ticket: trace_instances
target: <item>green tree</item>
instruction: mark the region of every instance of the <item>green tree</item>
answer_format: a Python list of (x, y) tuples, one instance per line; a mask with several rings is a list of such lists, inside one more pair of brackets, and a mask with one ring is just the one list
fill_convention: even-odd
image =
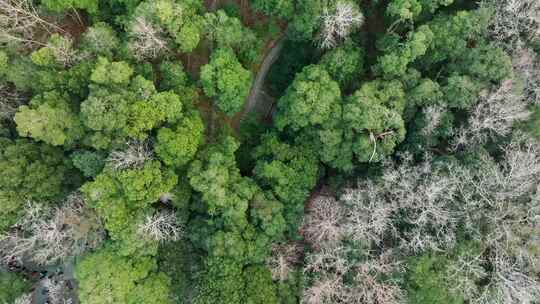
[(105, 165), (105, 156), (101, 153), (92, 151), (82, 150), (76, 150), (70, 157), (72, 161), (74, 166), (82, 172), (85, 177), (95, 177), (101, 172)]
[(20, 107), (18, 111), (15, 115), (14, 120), (17, 125), (17, 130), (20, 136), (33, 138), (55, 146), (62, 145), (72, 146), (76, 141), (82, 137), (83, 133), (82, 125), (76, 113), (72, 110), (68, 100), (68, 96), (63, 96), (57, 92), (48, 92), (33, 98), (29, 106), (24, 105)]
[(111, 58), (120, 45), (120, 42), (114, 30), (111, 26), (104, 22), (97, 22), (87, 29), (85, 33), (81, 36), (80, 49), (84, 52), (86, 52), (93, 56), (103, 56), (109, 58)]
[(65, 189), (63, 188), (65, 179), (69, 168), (68, 164), (63, 157), (62, 151), (58, 149), (44, 144), (35, 143), (24, 139), (10, 140), (4, 138), (0, 138), (0, 173), (0, 203), (3, 207), (0, 211), (0, 230), (4, 230), (15, 222), (21, 214), (24, 204), (28, 201), (47, 202), (51, 202), (60, 197)]
[(210, 97), (215, 98), (216, 105), (222, 111), (229, 116), (231, 116), (240, 111), (249, 92), (251, 85), (252, 77), (251, 72), (243, 68), (237, 59), (233, 51), (228, 48), (216, 50), (211, 57), (210, 63), (202, 67), (201, 72), (201, 80), (205, 94)]
[(0, 303), (14, 303), (15, 299), (16, 299), (23, 294), (30, 291), (31, 283), (20, 274), (8, 272), (0, 269)]
[(294, 15), (294, 2), (286, 0), (253, 0), (253, 6), (255, 10), (264, 12), (265, 14), (276, 17), (286, 19), (292, 19)]
[(161, 304), (172, 303), (171, 298), (170, 279), (165, 273), (157, 271), (157, 264), (154, 258), (149, 256), (141, 256), (123, 257), (117, 254), (109, 244), (98, 251), (87, 256), (76, 264), (75, 276), (79, 284), (78, 294), (81, 302), (90, 304), (121, 303), (131, 304), (142, 303)]
[(276, 304), (280, 303), (276, 294), (275, 286), (272, 281), (271, 273), (266, 267), (262, 266), (249, 266), (244, 271), (244, 276), (246, 279), (246, 299), (245, 303), (250, 304), (266, 303), (271, 304)]
[(387, 155), (391, 154), (395, 148), (405, 137), (405, 127), (404, 122), (401, 116), (405, 107), (405, 95), (401, 83), (396, 81), (389, 82), (376, 80), (365, 84), (347, 100), (343, 108), (343, 117), (346, 130), (350, 131), (354, 134), (352, 142), (352, 149), (359, 162), (380, 161)]
[(177, 124), (171, 128), (165, 127), (159, 129), (157, 135), (157, 141), (155, 147), (155, 151), (158, 156), (166, 165), (180, 167), (186, 164), (194, 158), (199, 146), (203, 143), (204, 137), (204, 124), (198, 112), (193, 111)]
[(353, 81), (358, 79), (363, 75), (364, 63), (364, 50), (356, 46), (352, 41), (348, 40), (342, 46), (335, 48), (323, 55), (319, 64), (322, 65), (329, 74), (331, 78), (339, 83), (342, 89), (347, 88)]
[(309, 126), (321, 125), (327, 122), (333, 112), (339, 111), (339, 107), (341, 100), (341, 95), (339, 85), (334, 81), (330, 77), (323, 67), (316, 65), (311, 65), (304, 68), (301, 73), (297, 74), (294, 80), (278, 103), (278, 110), (275, 123), (278, 129), (282, 130), (287, 126), (296, 131)]
[(55, 12), (62, 12), (74, 8), (87, 10), (90, 13), (97, 13), (99, 4), (99, 0), (42, 0), (42, 4), (49, 9)]
[(98, 84), (107, 85), (126, 85), (129, 81), (134, 72), (133, 68), (129, 64), (125, 62), (110, 62), (107, 58), (103, 57), (99, 57), (97, 61), (96, 65), (91, 75), (91, 81)]
[(254, 171), (256, 179), (259, 181), (262, 187), (270, 189), (274, 194), (284, 205), (284, 217), (286, 221), (288, 233), (294, 235), (304, 210), (304, 202), (315, 185), (319, 176), (319, 170), (317, 154), (313, 148), (307, 145), (297, 146), (290, 145), (280, 141), (275, 134), (268, 134), (263, 137), (261, 145), (256, 148), (253, 153), (254, 157), (257, 161)]

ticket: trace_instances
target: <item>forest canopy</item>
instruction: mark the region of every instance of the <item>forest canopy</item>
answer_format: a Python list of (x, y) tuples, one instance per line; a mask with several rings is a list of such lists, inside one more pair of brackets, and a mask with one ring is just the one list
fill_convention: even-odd
[(0, 304), (433, 304), (540, 304), (540, 1), (525, 0), (0, 0)]

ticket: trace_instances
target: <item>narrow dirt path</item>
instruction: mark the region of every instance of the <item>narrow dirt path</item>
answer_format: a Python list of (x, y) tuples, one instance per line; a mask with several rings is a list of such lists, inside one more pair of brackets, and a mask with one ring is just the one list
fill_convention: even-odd
[(260, 67), (254, 80), (249, 94), (245, 104), (244, 109), (241, 116), (241, 120), (245, 118), (251, 113), (259, 106), (258, 103), (268, 100), (269, 99), (259, 98), (262, 89), (267, 75), (274, 62), (278, 59), (281, 52), (283, 48), (285, 40), (285, 36), (283, 34), (275, 43), (271, 50), (267, 54), (264, 59)]

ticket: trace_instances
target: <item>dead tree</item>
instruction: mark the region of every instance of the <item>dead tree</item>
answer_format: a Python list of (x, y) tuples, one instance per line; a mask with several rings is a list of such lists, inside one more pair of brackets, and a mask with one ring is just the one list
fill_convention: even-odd
[(167, 211), (163, 211), (149, 215), (145, 218), (144, 222), (139, 225), (137, 232), (139, 236), (143, 238), (148, 240), (160, 242), (171, 241), (177, 241), (182, 237), (183, 233), (183, 228), (178, 222), (177, 215), (173, 212)]
[(334, 48), (339, 42), (348, 37), (351, 33), (353, 31), (362, 25), (364, 18), (362, 14), (354, 3), (347, 1), (338, 1), (334, 8), (330, 9), (331, 10), (326, 9), (321, 17), (322, 21), (320, 37), (319, 38), (321, 48)]
[(138, 17), (131, 23), (130, 32), (131, 40), (129, 44), (129, 48), (133, 54), (135, 58), (142, 61), (154, 59), (156, 58), (168, 50), (167, 41), (164, 37), (163, 31), (158, 27), (149, 22), (143, 17)]
[(116, 170), (132, 169), (136, 168), (140, 168), (148, 161), (153, 159), (153, 152), (150, 147), (148, 143), (144, 142), (135, 141), (127, 143), (127, 148), (123, 150), (112, 151), (107, 159), (107, 164)]

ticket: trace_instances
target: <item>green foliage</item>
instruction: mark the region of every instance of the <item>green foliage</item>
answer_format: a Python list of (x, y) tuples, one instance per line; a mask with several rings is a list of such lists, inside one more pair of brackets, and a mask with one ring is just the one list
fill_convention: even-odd
[(25, 105), (21, 106), (15, 115), (14, 120), (17, 125), (17, 130), (20, 136), (33, 138), (55, 146), (62, 145), (72, 146), (76, 141), (82, 137), (83, 133), (82, 125), (78, 117), (71, 108), (71, 106), (68, 101), (68, 96), (63, 96), (57, 92), (48, 92), (34, 98), (30, 103), (30, 107)]
[(160, 82), (160, 88), (163, 90), (177, 90), (187, 85), (188, 83), (188, 77), (181, 62), (179, 61), (163, 61), (160, 65), (160, 70), (162, 78)]
[(321, 125), (328, 121), (332, 112), (336, 112), (336, 106), (340, 104), (341, 95), (339, 85), (334, 81), (330, 77), (323, 67), (316, 65), (311, 65), (303, 69), (301, 73), (297, 74), (293, 82), (288, 88), (286, 94), (278, 101), (278, 111), (275, 122), (278, 129), (282, 130), (288, 126), (296, 131), (308, 126)]
[(156, 1), (145, 1), (138, 6), (133, 17), (141, 16), (160, 27), (164, 28), (174, 40), (178, 46), (179, 50), (183, 52), (191, 52), (197, 47), (202, 37), (204, 30), (204, 18), (199, 14), (202, 10), (202, 1), (198, 0), (191, 0), (178, 2), (173, 0), (160, 0)]
[(104, 56), (110, 58), (113, 56), (114, 52), (118, 49), (120, 42), (115, 32), (111, 26), (104, 22), (97, 22), (87, 29), (85, 33), (81, 36), (80, 49), (94, 56)]
[(203, 154), (202, 160), (195, 160), (192, 164), (188, 174), (191, 186), (197, 191), (201, 193), (202, 199), (207, 204), (207, 211), (210, 216), (219, 215), (223, 218), (223, 222), (226, 227), (236, 227), (242, 229), (247, 226), (246, 212), (248, 208), (248, 202), (255, 193), (256, 187), (250, 179), (241, 176), (236, 164), (234, 153), (238, 148), (238, 144), (232, 137), (226, 137), (218, 144), (210, 146)]
[(165, 127), (158, 130), (157, 137), (157, 141), (155, 147), (155, 151), (157, 155), (166, 165), (180, 167), (186, 164), (193, 159), (199, 147), (202, 143), (204, 139), (204, 124), (198, 112), (193, 111), (180, 122), (171, 128)]
[(23, 139), (19, 139), (12, 141), (4, 138), (0, 138), (0, 177), (0, 204), (2, 207), (0, 210), (0, 230), (4, 230), (16, 221), (21, 214), (23, 207), (27, 200), (41, 202), (53, 201), (60, 196), (63, 192), (64, 181), (69, 167), (64, 160), (62, 151), (47, 145), (35, 143)]
[(8, 70), (9, 58), (6, 52), (0, 50), (0, 84), (3, 79), (5, 75), (6, 75)]
[(362, 76), (364, 68), (364, 50), (355, 46), (352, 41), (347, 41), (341, 46), (325, 54), (321, 59), (320, 64), (324, 67), (331, 77), (331, 78), (339, 83), (342, 89), (347, 88), (353, 81), (358, 79)]
[(235, 17), (230, 17), (222, 10), (218, 10), (216, 13), (205, 13), (205, 28), (206, 34), (211, 41), (215, 42), (218, 49), (223, 48), (232, 48), (238, 54), (239, 58), (244, 59), (248, 62), (253, 62), (257, 54), (259, 48), (256, 46), (258, 43), (257, 38), (250, 28), (244, 27), (239, 19)]
[(151, 204), (157, 201), (162, 194), (169, 193), (179, 181), (176, 175), (171, 169), (163, 168), (159, 161), (147, 161), (142, 167), (117, 171), (107, 167), (92, 182), (88, 182), (81, 187), (81, 191), (85, 196), (90, 206), (96, 210), (98, 215), (103, 219), (106, 228), (113, 240), (120, 241), (121, 251), (124, 255), (131, 254), (141, 247), (152, 253), (155, 249), (152, 244), (145, 244), (136, 234), (136, 224), (140, 222), (143, 216), (151, 211)]
[(482, 88), (480, 84), (472, 79), (468, 76), (462, 76), (454, 74), (447, 79), (447, 83), (442, 89), (447, 103), (450, 107), (454, 108), (458, 108), (465, 109), (471, 107), (477, 100), (478, 94)]
[(30, 291), (31, 283), (20, 275), (15, 273), (8, 272), (0, 268), (0, 303), (14, 303), (15, 299), (16, 299), (23, 294)]
[(103, 57), (99, 57), (96, 66), (93, 71), (90, 80), (98, 84), (107, 85), (126, 85), (129, 81), (134, 72), (127, 62), (110, 62), (107, 58)]
[(194, 304), (217, 304), (221, 303), (240, 304), (244, 304), (244, 293), (246, 289), (246, 284), (242, 270), (242, 265), (230, 260), (226, 260), (213, 258), (206, 261), (206, 270), (201, 277), (198, 287), (197, 294), (194, 300)]
[(245, 303), (250, 304), (266, 303), (271, 304), (276, 304), (280, 303), (277, 298), (274, 284), (273, 284), (270, 271), (264, 266), (249, 266), (244, 271), (244, 275), (246, 278), (246, 298)]
[(294, 15), (294, 2), (286, 0), (253, 0), (253, 6), (255, 10), (263, 12), (268, 15), (280, 18), (288, 19), (292, 19)]
[(170, 291), (170, 278), (165, 274), (161, 272), (157, 272), (157, 263), (152, 257), (146, 256), (136, 256), (128, 258), (124, 257), (118, 255), (111, 246), (106, 246), (100, 250), (87, 256), (81, 261), (77, 263), (75, 271), (75, 276), (79, 284), (78, 294), (81, 302), (90, 304), (121, 303), (131, 304), (142, 303), (160, 304), (171, 303)]
[(412, 20), (419, 16), (422, 10), (422, 7), (418, 0), (392, 0), (388, 5), (386, 12), (388, 15), (397, 19)]
[(409, 33), (405, 42), (401, 44), (398, 44), (391, 48), (391, 52), (380, 57), (376, 69), (379, 69), (385, 77), (395, 77), (404, 75), (406, 72), (409, 64), (419, 57), (425, 54), (433, 40), (433, 34), (429, 27), (425, 25), (419, 27), (416, 31)]
[(346, 101), (343, 110), (343, 117), (346, 128), (355, 134), (352, 144), (352, 149), (359, 162), (379, 161), (391, 153), (400, 142), (404, 140), (406, 132), (402, 115), (405, 105), (405, 96), (401, 83), (396, 81), (374, 81), (365, 84)]
[(91, 13), (96, 13), (98, 9), (99, 4), (99, 0), (42, 0), (41, 3), (47, 8), (55, 12), (61, 12), (66, 11), (73, 8), (80, 9), (84, 9)]
[(438, 302), (442, 299), (449, 304), (457, 304), (464, 303), (463, 299), (459, 297), (455, 297), (449, 290), (448, 282), (444, 272), (448, 262), (444, 256), (440, 256), (433, 254), (426, 254), (421, 256), (415, 261), (411, 263), (407, 289), (408, 298), (411, 303), (427, 303), (425, 304)]
[(255, 149), (253, 153), (254, 157), (257, 161), (256, 166), (254, 170), (255, 176), (260, 182), (263, 187), (269, 188), (284, 205), (284, 217), (288, 226), (287, 227), (288, 232), (294, 234), (303, 213), (304, 203), (306, 199), (318, 180), (319, 174), (319, 169), (317, 157), (315, 152), (310, 146), (294, 146), (281, 142), (274, 133), (263, 136), (262, 144)]
[(82, 172), (85, 177), (94, 177), (98, 175), (102, 170), (105, 165), (105, 159), (104, 155), (98, 152), (89, 151), (83, 150), (76, 150), (70, 157), (74, 166)]
[(201, 72), (201, 82), (206, 95), (215, 99), (216, 104), (219, 109), (229, 116), (231, 116), (240, 111), (249, 92), (251, 85), (252, 76), (249, 70), (244, 69), (237, 59), (233, 51), (228, 48), (216, 50), (211, 57), (210, 63), (202, 67)]

